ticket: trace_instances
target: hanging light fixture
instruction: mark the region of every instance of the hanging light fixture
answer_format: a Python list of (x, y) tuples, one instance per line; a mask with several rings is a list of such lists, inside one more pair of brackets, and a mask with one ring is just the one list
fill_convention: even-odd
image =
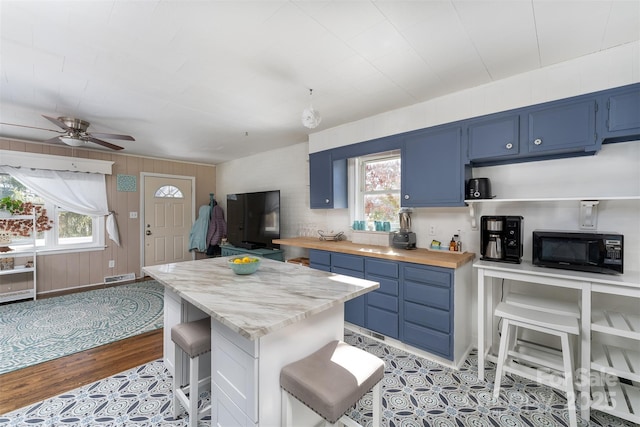
[(312, 94), (313, 89), (310, 89), (310, 103), (309, 107), (304, 109), (302, 113), (302, 124), (306, 127), (310, 129), (314, 129), (320, 124), (322, 119), (319, 112), (313, 109), (311, 102)]

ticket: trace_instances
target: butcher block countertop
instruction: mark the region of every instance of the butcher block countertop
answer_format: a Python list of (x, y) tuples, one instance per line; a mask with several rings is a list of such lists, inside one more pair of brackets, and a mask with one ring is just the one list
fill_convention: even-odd
[(283, 245), (356, 255), (427, 265), (455, 269), (460, 267), (469, 262), (473, 261), (475, 257), (475, 253), (468, 252), (458, 253), (443, 251), (437, 251), (419, 248), (412, 250), (399, 249), (391, 247), (379, 246), (360, 244), (355, 244), (349, 241), (325, 241), (317, 238), (305, 237), (295, 237), (297, 238), (275, 239), (272, 243)]

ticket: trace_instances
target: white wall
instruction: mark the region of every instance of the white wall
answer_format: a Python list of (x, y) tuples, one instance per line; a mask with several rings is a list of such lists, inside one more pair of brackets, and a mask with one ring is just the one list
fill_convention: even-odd
[[(624, 85), (640, 81), (640, 43), (634, 43), (434, 100), (323, 131), (310, 135), (309, 146), (305, 143), (217, 165), (216, 192), (222, 200), (227, 193), (280, 189), (282, 196), (282, 237), (298, 236), (302, 225), (308, 228), (348, 232), (350, 224), (348, 210), (309, 210), (308, 153), (410, 130), (536, 103)], [(479, 168), (474, 169), (474, 177), (491, 177), (494, 193), (501, 198), (583, 196), (587, 198), (602, 196), (640, 196), (640, 143), (608, 144), (595, 156)], [(567, 202), (535, 202), (483, 205), (479, 210), (480, 215), (522, 215), (525, 219), (525, 259), (531, 259), (530, 237), (532, 229), (578, 229), (579, 201)], [(416, 208), (412, 218), (413, 230), (417, 233), (418, 247), (427, 247), (433, 238), (447, 242), (459, 229), (465, 250), (479, 253), (479, 234), (471, 229), (468, 208)], [(625, 269), (640, 270), (640, 201), (601, 201), (599, 208), (598, 230), (622, 232), (625, 236)], [(300, 251), (285, 247), (287, 257), (299, 256)], [(430, 225), (436, 226), (436, 236), (428, 235)]]

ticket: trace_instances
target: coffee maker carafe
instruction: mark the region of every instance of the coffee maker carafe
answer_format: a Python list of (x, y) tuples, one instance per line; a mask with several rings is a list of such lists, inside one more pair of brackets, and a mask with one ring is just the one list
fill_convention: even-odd
[(519, 216), (481, 216), (481, 259), (493, 261), (513, 263), (520, 263), (523, 255), (523, 217)]

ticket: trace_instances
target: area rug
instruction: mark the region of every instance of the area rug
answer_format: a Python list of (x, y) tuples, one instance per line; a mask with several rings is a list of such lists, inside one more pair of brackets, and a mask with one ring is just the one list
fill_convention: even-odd
[(52, 298), (9, 304), (0, 306), (0, 375), (9, 372), (113, 342), (163, 327), (163, 286), (155, 281), (137, 283), (83, 292)]

